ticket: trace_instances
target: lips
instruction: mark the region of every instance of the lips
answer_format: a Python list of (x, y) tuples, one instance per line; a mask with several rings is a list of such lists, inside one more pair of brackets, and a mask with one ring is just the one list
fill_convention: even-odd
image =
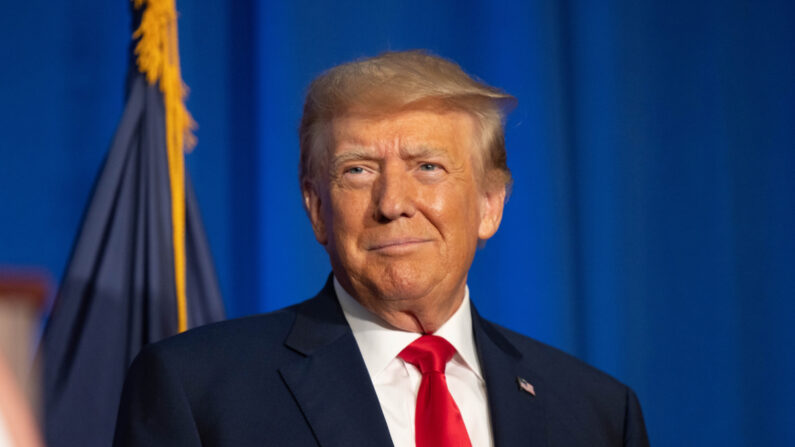
[(400, 238), (393, 238), (382, 240), (368, 244), (368, 251), (391, 252), (399, 252), (411, 250), (423, 244), (430, 242), (430, 239), (411, 237), (404, 237)]

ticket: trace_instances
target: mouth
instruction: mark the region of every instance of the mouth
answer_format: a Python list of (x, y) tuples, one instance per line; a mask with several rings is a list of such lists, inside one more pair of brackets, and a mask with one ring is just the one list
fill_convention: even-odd
[(367, 250), (383, 254), (401, 254), (409, 252), (427, 243), (431, 242), (432, 240), (420, 238), (395, 238), (377, 242), (368, 246)]

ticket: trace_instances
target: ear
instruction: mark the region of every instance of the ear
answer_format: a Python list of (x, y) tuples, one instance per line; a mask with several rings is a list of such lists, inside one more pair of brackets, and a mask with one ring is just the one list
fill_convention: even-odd
[(485, 241), (493, 236), (499, 228), (503, 212), (506, 194), (506, 190), (505, 186), (499, 186), (490, 188), (482, 192), (480, 200), (480, 207), (481, 217), (478, 232), (478, 236), (481, 241)]
[(325, 246), (328, 241), (326, 227), (322, 210), (322, 202), (320, 193), (312, 182), (305, 181), (302, 188), (302, 192), (304, 205), (311, 222), (316, 239), (320, 244)]

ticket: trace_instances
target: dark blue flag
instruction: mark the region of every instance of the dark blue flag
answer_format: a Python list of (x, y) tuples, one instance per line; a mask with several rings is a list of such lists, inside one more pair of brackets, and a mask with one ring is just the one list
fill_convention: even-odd
[[(42, 349), (46, 439), (49, 446), (106, 446), (111, 444), (119, 401), (126, 369), (142, 347), (185, 329), (225, 318), (222, 300), (194, 193), (187, 175), (183, 179), (182, 136), (175, 140), (166, 118), (175, 109), (162, 85), (173, 80), (139, 72), (141, 53), (138, 45), (138, 66), (131, 65), (125, 110), (96, 183), (43, 336)], [(177, 59), (165, 62), (176, 63), (176, 80), (182, 88)], [(173, 154), (174, 140), (178, 145), (178, 159)], [(171, 16), (174, 33), (176, 16), (174, 12)], [(178, 122), (176, 132), (183, 130)], [(136, 33), (141, 41), (146, 37)], [(175, 172), (181, 175), (175, 182)]]

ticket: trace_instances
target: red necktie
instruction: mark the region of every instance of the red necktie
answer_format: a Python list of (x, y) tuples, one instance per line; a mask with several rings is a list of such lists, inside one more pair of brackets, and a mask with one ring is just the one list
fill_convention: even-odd
[(448, 389), (445, 374), (446, 365), (456, 351), (454, 347), (443, 338), (432, 335), (424, 335), (405, 348), (399, 355), (403, 360), (416, 366), (422, 373), (422, 379), (418, 393), (415, 418), (415, 438), (417, 447), (472, 447), (460, 412)]

